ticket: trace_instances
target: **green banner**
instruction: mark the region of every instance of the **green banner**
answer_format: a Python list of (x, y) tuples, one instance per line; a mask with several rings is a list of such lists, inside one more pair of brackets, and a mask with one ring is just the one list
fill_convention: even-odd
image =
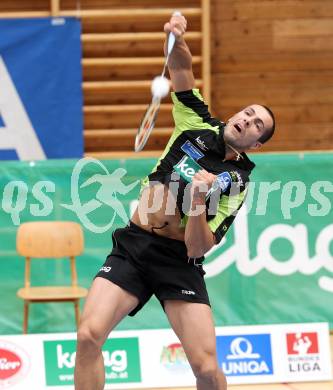
[[(247, 203), (235, 220), (225, 239), (208, 254), (206, 262), (206, 280), (217, 325), (264, 324), (270, 323), (326, 321), (333, 327), (333, 315), (330, 307), (333, 291), (333, 223), (332, 219), (333, 185), (333, 153), (304, 153), (298, 154), (269, 154), (251, 156), (257, 165), (252, 175), (252, 182), (248, 191)], [(23, 286), (24, 274), (24, 261), (16, 252), (16, 232), (20, 223), (36, 220), (71, 220), (81, 223), (84, 229), (85, 241), (85, 251), (77, 260), (79, 284), (88, 287), (111, 249), (111, 234), (114, 229), (125, 225), (139, 192), (140, 181), (151, 169), (157, 161), (152, 159), (99, 161), (92, 159), (84, 159), (79, 161), (67, 160), (32, 162), (8, 162), (0, 165), (0, 280), (2, 291), (2, 302), (0, 316), (0, 334), (22, 333), (23, 303), (16, 295), (16, 291)], [(29, 320), (29, 333), (75, 331), (74, 309), (70, 303), (31, 304)], [(168, 323), (157, 300), (153, 298), (136, 317), (125, 319), (118, 329), (147, 329), (168, 327)], [(35, 259), (32, 263), (32, 285), (42, 285), (47, 279), (50, 284), (62, 284), (69, 281), (69, 266), (64, 259), (52, 264)]]
[[(141, 375), (138, 337), (126, 338), (119, 338), (107, 339), (103, 346), (102, 351), (105, 369), (105, 381), (107, 384), (112, 383), (120, 383), (141, 382)], [(54, 340), (50, 341), (44, 341), (45, 368), (46, 386), (61, 386), (74, 384), (74, 372), (76, 352), (76, 340)]]

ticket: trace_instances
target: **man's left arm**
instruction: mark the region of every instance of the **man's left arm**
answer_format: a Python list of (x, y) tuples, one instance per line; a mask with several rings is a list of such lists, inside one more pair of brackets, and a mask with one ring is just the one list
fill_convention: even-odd
[(226, 233), (233, 222), (237, 213), (244, 203), (247, 191), (247, 186), (243, 184), (248, 181), (248, 176), (240, 180), (240, 176), (234, 175), (234, 179), (229, 188), (224, 190), (217, 206), (217, 211), (213, 219), (206, 221), (206, 196), (207, 192), (211, 187), (217, 176), (202, 170), (195, 174), (192, 181), (191, 196), (192, 201), (191, 210), (185, 230), (185, 243), (187, 247), (189, 257), (201, 257), (216, 244), (218, 244)]
[(188, 257), (198, 258), (204, 256), (205, 253), (215, 245), (215, 238), (206, 220), (206, 195), (215, 180), (216, 176), (204, 170), (201, 170), (195, 174), (192, 180), (191, 195), (191, 208), (185, 230), (185, 245), (186, 243)]

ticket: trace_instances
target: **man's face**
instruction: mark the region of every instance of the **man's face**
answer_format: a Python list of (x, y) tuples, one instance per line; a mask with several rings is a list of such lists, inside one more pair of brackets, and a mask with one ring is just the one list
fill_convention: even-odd
[(227, 123), (224, 132), (224, 138), (225, 142), (233, 147), (240, 152), (250, 149), (260, 147), (261, 145), (259, 141), (260, 137), (268, 130), (272, 128), (273, 124), (273, 120), (267, 110), (263, 106), (254, 104), (247, 107), (230, 118)]

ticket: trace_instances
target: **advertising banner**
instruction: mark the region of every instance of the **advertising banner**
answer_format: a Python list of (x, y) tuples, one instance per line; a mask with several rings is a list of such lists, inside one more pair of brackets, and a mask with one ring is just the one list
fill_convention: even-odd
[[(221, 242), (208, 253), (205, 263), (205, 276), (216, 325), (231, 326), (237, 325), (315, 322), (328, 322), (333, 329), (333, 312), (330, 305), (333, 295), (333, 223), (332, 219), (333, 189), (333, 154), (272, 154), (251, 156), (257, 165), (253, 173), (246, 203), (237, 216), (232, 226)], [(22, 286), (24, 278), (24, 261), (16, 252), (16, 231), (21, 222), (37, 220), (70, 220), (80, 223), (84, 229), (85, 243), (84, 254), (77, 259), (79, 283), (88, 288), (112, 248), (111, 234), (114, 229), (125, 226), (135, 207), (140, 187), (140, 179), (150, 172), (156, 161), (151, 159), (99, 161), (92, 159), (30, 162), (8, 162), (0, 165), (0, 279), (3, 297), (0, 319), (0, 334), (20, 333), (22, 328), (23, 304), (16, 296), (16, 291)], [(29, 319), (29, 332), (73, 332), (75, 324), (73, 307), (68, 304), (42, 304), (34, 306)], [(169, 324), (157, 300), (153, 298), (134, 318), (126, 318), (119, 326), (120, 330), (168, 328)], [(32, 267), (32, 283), (41, 285), (46, 277), (50, 284), (61, 284), (67, 281), (68, 271), (64, 263), (56, 268), (49, 263), (45, 266), (39, 261), (37, 273)]]
[(330, 353), (329, 333), (327, 324), (321, 323), (312, 324), (290, 324), (218, 328), (217, 333), (217, 347), (219, 364), (225, 373), (230, 384), (264, 383), (280, 382), (278, 383), (332, 380)]
[(0, 160), (41, 160), (49, 158), (73, 158), (82, 157), (83, 151), (82, 86), (80, 20), (73, 18), (40, 18), (36, 19), (12, 19), (0, 20)]
[[(326, 323), (315, 323), (311, 324), (296, 324), (216, 328), (216, 335), (218, 364), (225, 373), (229, 384), (304, 382), (328, 381), (332, 379), (328, 327)], [(195, 386), (195, 379), (181, 344), (172, 330), (114, 331), (101, 349), (104, 361), (106, 389), (126, 389), (191, 386)], [(13, 390), (24, 390), (31, 387), (35, 390), (54, 389), (73, 389), (76, 352), (76, 335), (72, 333), (63, 334), (59, 333), (21, 336), (1, 336), (0, 341), (0, 388), (9, 388)]]
[[(141, 374), (138, 337), (132, 337), (122, 338), (108, 339), (104, 345), (102, 351), (104, 360), (106, 384), (121, 383), (126, 383), (141, 382)], [(46, 382), (46, 386), (61, 386), (74, 385), (74, 373), (76, 349), (76, 340), (72, 339), (70, 340), (53, 340), (44, 341), (45, 370)]]

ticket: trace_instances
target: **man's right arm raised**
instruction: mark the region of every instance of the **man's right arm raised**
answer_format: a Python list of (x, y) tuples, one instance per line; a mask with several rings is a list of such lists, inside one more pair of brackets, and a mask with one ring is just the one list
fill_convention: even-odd
[(175, 45), (169, 57), (168, 63), (168, 67), (173, 89), (176, 92), (186, 91), (194, 88), (195, 82), (192, 67), (192, 56), (188, 46), (187, 45), (184, 38), (184, 34), (187, 26), (187, 22), (184, 16), (180, 15), (173, 15), (170, 20), (164, 26), (164, 30), (167, 34), (171, 32), (175, 35), (176, 39)]

